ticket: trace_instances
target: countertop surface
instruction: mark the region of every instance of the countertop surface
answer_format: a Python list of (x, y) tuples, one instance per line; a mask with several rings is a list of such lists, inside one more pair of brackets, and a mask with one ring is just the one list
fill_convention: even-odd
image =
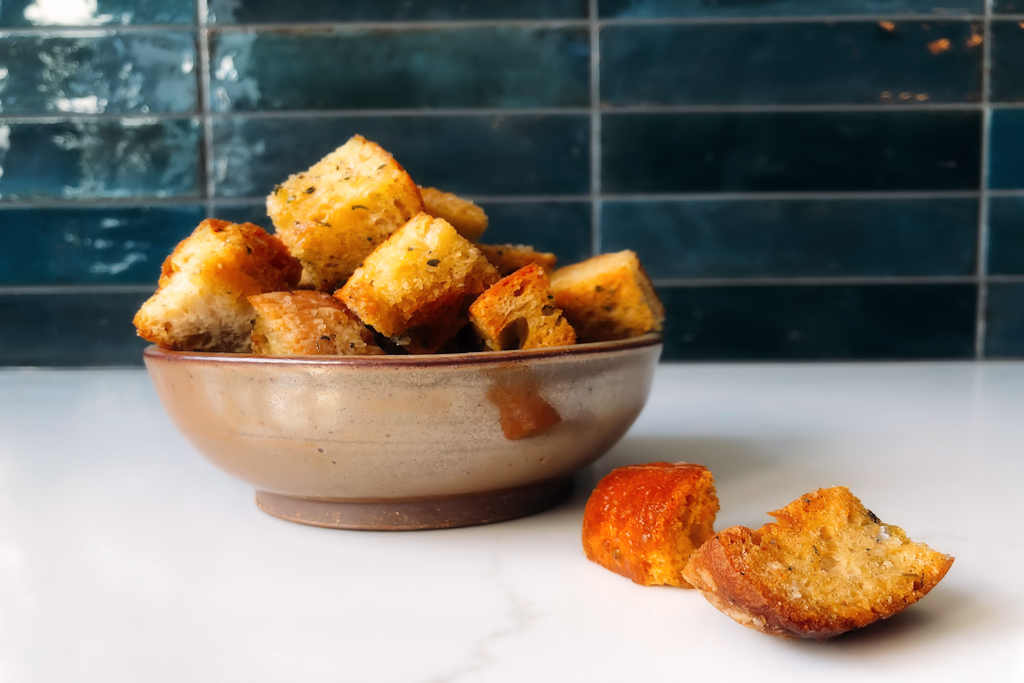
[[(634, 427), (610, 453), (580, 475), (572, 501), (537, 516), (489, 526), (440, 531), (375, 533), (330, 530), (296, 525), (265, 515), (254, 506), (252, 491), (204, 461), (168, 421), (143, 370), (0, 370), (0, 681), (300, 681), (665, 681), (704, 680), (789, 681), (812, 676), (824, 681), (1024, 680), (1024, 501), (1024, 363), (923, 363), (919, 364), (667, 365), (659, 368), (649, 403)], [(774, 638), (738, 626), (688, 589), (640, 587), (584, 559), (579, 540), (582, 506), (595, 481), (614, 466), (658, 460), (689, 460), (712, 468), (722, 506), (717, 526), (763, 524), (766, 512), (818, 487), (844, 483), (882, 518), (957, 559), (944, 581), (917, 605), (888, 621), (822, 644)]]

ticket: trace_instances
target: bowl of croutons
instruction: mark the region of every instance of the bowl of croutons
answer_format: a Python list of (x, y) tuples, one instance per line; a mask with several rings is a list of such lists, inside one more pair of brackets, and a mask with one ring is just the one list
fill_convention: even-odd
[(487, 226), (486, 213), (472, 202), (433, 188), (419, 188), (388, 151), (357, 135), (317, 163), (274, 188), (266, 202), (274, 233), (253, 224), (206, 219), (165, 260), (156, 292), (141, 307), (133, 320), (140, 336), (152, 342), (143, 357), (166, 411), (199, 452), (220, 468), (254, 485), (259, 508), (287, 520), (326, 527), (385, 530), (439, 528), (493, 522), (533, 513), (555, 505), (569, 493), (572, 474), (607, 451), (628, 429), (644, 406), (660, 351), (664, 310), (634, 252), (623, 251), (556, 268), (556, 256), (525, 245), (486, 245), (478, 241)]

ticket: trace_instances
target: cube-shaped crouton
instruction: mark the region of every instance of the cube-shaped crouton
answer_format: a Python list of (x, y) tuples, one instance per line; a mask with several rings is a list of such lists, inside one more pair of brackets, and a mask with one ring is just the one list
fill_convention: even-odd
[(365, 323), (415, 353), (428, 353), (438, 350), (466, 324), (466, 308), (478, 295), (499, 279), (498, 273), (477, 248), (462, 236), (446, 221), (421, 213), (404, 225), (368, 256), (344, 286), (335, 294)]
[(529, 245), (515, 244), (497, 244), (493, 245), (479, 244), (478, 246), (488, 259), (496, 268), (501, 275), (508, 275), (531, 263), (541, 266), (545, 272), (550, 273), (557, 262), (557, 257), (553, 253), (537, 251)]
[(475, 300), (469, 309), (470, 319), (489, 350), (524, 349), (575, 344), (576, 338), (575, 332), (560, 309), (554, 303), (547, 275), (538, 264), (529, 264), (495, 283)]
[(419, 187), (423, 201), (424, 211), (432, 216), (446, 220), (464, 237), (472, 241), (478, 241), (488, 226), (488, 218), (483, 209), (471, 201), (462, 198), (452, 193), (430, 187), (421, 187)]
[(663, 306), (656, 294), (652, 283), (642, 268), (634, 251), (627, 250), (593, 257), (582, 262), (558, 269), (551, 275), (551, 285), (556, 304), (563, 309), (581, 342), (587, 342), (626, 338), (661, 330), (665, 315)]
[(293, 175), (273, 190), (267, 198), (267, 211), (279, 237), (303, 266), (303, 284), (324, 291), (331, 291), (342, 284), (369, 253), (394, 231), (423, 208), (418, 188), (405, 170), (390, 154), (375, 143), (357, 135), (302, 173)]
[(140, 336), (163, 347), (178, 350), (244, 352), (249, 350), (253, 308), (246, 298), (251, 295), (294, 287), (300, 278), (301, 266), (287, 251), (280, 241), (257, 226), (249, 223), (238, 224), (207, 218), (165, 258), (156, 292), (141, 306), (133, 321)]
[(375, 342), (373, 334), (340, 302), (329, 294), (313, 291), (280, 291), (250, 296), (249, 301), (255, 309), (255, 320), (252, 331), (252, 350), (254, 354), (274, 356), (303, 355), (375, 355), (384, 353)]

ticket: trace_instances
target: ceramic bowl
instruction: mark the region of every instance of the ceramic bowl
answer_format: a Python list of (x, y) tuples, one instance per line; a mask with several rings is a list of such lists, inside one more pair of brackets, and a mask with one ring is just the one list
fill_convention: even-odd
[(143, 358), (166, 411), (199, 452), (221, 469), (255, 486), (257, 506), (270, 514), (296, 522), (336, 528), (373, 529), (441, 528), (493, 522), (536, 512), (556, 504), (570, 492), (572, 473), (602, 455), (626, 432), (645, 404), (661, 348), (660, 336), (650, 335), (626, 340), (520, 351), (412, 356), (265, 357), (231, 354), (176, 352), (149, 346)]

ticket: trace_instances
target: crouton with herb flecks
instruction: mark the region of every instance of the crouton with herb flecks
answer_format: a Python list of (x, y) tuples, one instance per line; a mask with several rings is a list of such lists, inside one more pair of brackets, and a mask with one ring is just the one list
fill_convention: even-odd
[(452, 225), (462, 236), (471, 241), (478, 241), (488, 226), (488, 218), (483, 209), (471, 201), (462, 198), (452, 193), (430, 187), (419, 187), (422, 198), (425, 212), (435, 217), (444, 219)]
[(531, 263), (539, 265), (549, 275), (557, 262), (557, 258), (554, 253), (536, 251), (532, 246), (520, 244), (478, 244), (478, 246), (488, 259), (502, 275), (508, 275)]
[(252, 331), (252, 350), (254, 354), (274, 356), (309, 355), (378, 355), (384, 352), (374, 341), (374, 335), (344, 305), (331, 295), (321, 292), (303, 290), (299, 291), (279, 291), (255, 295), (248, 298), (255, 310), (255, 320)]
[(575, 344), (576, 338), (573, 328), (565, 319), (563, 312), (554, 305), (554, 298), (550, 291), (548, 279), (543, 269), (535, 264), (529, 264), (495, 283), (476, 299), (469, 308), (469, 318), (489, 350), (525, 349)]

